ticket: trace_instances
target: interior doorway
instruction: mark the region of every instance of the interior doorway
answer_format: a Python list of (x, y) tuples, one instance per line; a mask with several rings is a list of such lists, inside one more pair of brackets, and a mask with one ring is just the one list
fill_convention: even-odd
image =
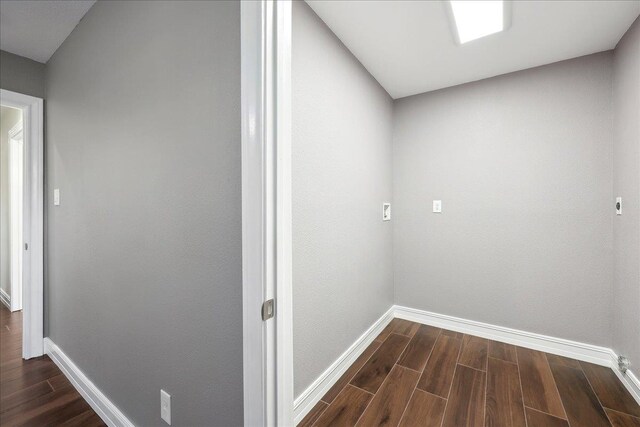
[(43, 298), (44, 244), (44, 186), (43, 99), (0, 89), (0, 105), (2, 109), (2, 140), (0, 184), (2, 188), (2, 228), (0, 232), (2, 243), (0, 254), (1, 285), (0, 296), (4, 304), (13, 312), (22, 310), (22, 358), (27, 359), (43, 355), (44, 349), (44, 302)]
[(1, 297), (4, 304), (13, 312), (22, 310), (22, 289), (23, 203), (24, 148), (22, 110), (6, 106), (2, 106), (0, 110), (0, 130), (1, 138), (0, 161), (0, 259)]

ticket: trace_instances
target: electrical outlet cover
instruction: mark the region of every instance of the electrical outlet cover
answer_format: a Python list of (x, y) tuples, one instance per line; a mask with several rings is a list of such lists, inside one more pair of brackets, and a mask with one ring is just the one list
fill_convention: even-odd
[(161, 417), (167, 424), (171, 425), (171, 396), (165, 391), (161, 389)]

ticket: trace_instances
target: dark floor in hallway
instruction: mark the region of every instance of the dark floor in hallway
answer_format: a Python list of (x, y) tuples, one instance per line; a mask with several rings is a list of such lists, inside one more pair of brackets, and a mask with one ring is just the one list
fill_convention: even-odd
[(0, 305), (0, 426), (104, 426), (104, 423), (86, 402), (47, 355), (29, 360), (22, 360), (22, 311), (11, 313), (6, 307)]
[(575, 427), (640, 427), (640, 408), (611, 369), (537, 351), (398, 319), (394, 319), (327, 393), (298, 426), (403, 426), (455, 427), (474, 426)]

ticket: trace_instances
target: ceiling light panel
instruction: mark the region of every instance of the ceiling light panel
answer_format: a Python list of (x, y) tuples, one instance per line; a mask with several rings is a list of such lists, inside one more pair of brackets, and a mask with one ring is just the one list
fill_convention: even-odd
[(450, 2), (459, 40), (461, 44), (505, 30), (504, 29), (504, 1), (500, 0), (451, 0)]

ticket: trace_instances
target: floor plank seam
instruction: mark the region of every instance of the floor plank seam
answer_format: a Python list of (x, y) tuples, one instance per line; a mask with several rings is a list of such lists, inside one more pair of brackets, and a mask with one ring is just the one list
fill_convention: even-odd
[(424, 390), (418, 387), (415, 388), (419, 390), (421, 390), (420, 391), (435, 397), (442, 400), (446, 401), (448, 399), (430, 392)]
[(311, 423), (310, 427), (314, 427), (318, 421), (319, 420), (321, 419), (322, 415), (326, 412), (329, 407), (328, 403), (327, 405), (320, 413), (316, 418), (312, 424)]
[[(349, 383), (347, 385), (349, 385), (355, 388), (373, 396), (375, 396), (376, 393), (373, 393), (367, 390), (361, 388), (353, 384)], [(341, 391), (345, 389), (344, 388), (346, 388), (346, 385), (345, 385)], [(381, 385), (380, 388), (382, 385), (381, 383)]]
[[(435, 348), (435, 344), (437, 340), (441, 335), (443, 329), (440, 329), (438, 335), (434, 341), (428, 356), (427, 357), (422, 371), (418, 371), (407, 367), (406, 368), (411, 370), (420, 374), (412, 392), (401, 415), (399, 419), (398, 426), (401, 424), (408, 407), (414, 395), (421, 376), (426, 368), (428, 362), (430, 358), (433, 353), (433, 349)], [(402, 365), (397, 365), (400, 366)]]
[(606, 417), (610, 424), (611, 425), (613, 426), (613, 423), (599, 397), (591, 383), (591, 382), (588, 376), (582, 367), (580, 364), (581, 370), (594, 395), (598, 401), (598, 402)]
[(522, 404), (525, 422), (525, 427), (528, 427), (528, 422), (527, 418), (526, 407), (524, 403), (524, 394), (521, 375), (520, 368), (519, 360), (517, 352), (517, 350), (515, 350), (516, 362), (516, 364), (518, 372), (518, 377), (520, 384), (520, 388), (522, 400)]
[(487, 345), (487, 354), (485, 368), (485, 383), (484, 394), (483, 411), (483, 415), (482, 419), (483, 421), (483, 425), (486, 425), (487, 409), (487, 391), (489, 379), (488, 360), (488, 343)]
[(399, 364), (395, 364), (398, 366), (402, 368), (407, 369), (411, 371), (415, 372), (419, 374), (422, 374), (422, 371), (419, 371), (415, 369)]
[[(354, 424), (354, 426), (356, 426), (365, 413), (367, 409), (368, 409), (375, 397), (375, 393), (371, 399), (370, 399), (365, 408), (360, 415)], [(387, 375), (381, 384), (378, 389), (379, 390), (383, 387), (389, 376), (389, 374), (387, 374)]]
[(485, 375), (487, 371), (485, 370), (480, 369), (469, 366), (462, 363), (457, 362), (457, 365), (463, 366), (467, 368), (472, 369), (476, 371), (485, 373)]
[(566, 422), (569, 423), (569, 420), (568, 419), (564, 419), (555, 415), (551, 414), (541, 410), (525, 405), (524, 404), (524, 408), (527, 409), (532, 410), (551, 417), (564, 421), (568, 421)]
[[(366, 412), (369, 407), (375, 398), (375, 396), (383, 387), (385, 383), (389, 379), (390, 373), (394, 366), (392, 366), (391, 370), (387, 373), (384, 379), (376, 391), (376, 393), (373, 393), (373, 396), (368, 403), (364, 410), (360, 415), (357, 420), (354, 426), (357, 425), (360, 420)], [(402, 354), (406, 349), (411, 339), (409, 339), (406, 343), (402, 350), (403, 351), (398, 352), (398, 355), (393, 365), (395, 365), (396, 365)], [(397, 335), (407, 337), (407, 336), (400, 334), (395, 334)], [(391, 332), (389, 335), (393, 334), (395, 332)]]
[(618, 413), (622, 415), (625, 415), (639, 420), (640, 422), (640, 417), (634, 416), (636, 415), (629, 414), (625, 412), (611, 408), (603, 406), (604, 410), (605, 408), (605, 413), (608, 411), (610, 411)]
[[(335, 398), (339, 392), (343, 390), (346, 386), (347, 385), (351, 384), (351, 382), (355, 377), (358, 373), (361, 368), (365, 366), (373, 356), (377, 350), (372, 352), (370, 356), (365, 360), (360, 369), (357, 370), (347, 381), (345, 385), (339, 391), (330, 402), (323, 400), (324, 396), (319, 400), (325, 402), (323, 403), (331, 404), (335, 399)], [(379, 348), (386, 340), (391, 334), (390, 332), (384, 340), (380, 341), (378, 341), (380, 344)], [(348, 370), (351, 366), (351, 364), (347, 369)], [(328, 391), (324, 394), (327, 395)], [(374, 343), (372, 341), (372, 343), (370, 345)], [(330, 392), (331, 388), (329, 388)], [(340, 379), (339, 377), (338, 382)], [(376, 341), (375, 339), (374, 342)], [(346, 369), (345, 371), (346, 374)], [(367, 390), (362, 390), (365, 391)]]
[[(571, 423), (563, 400), (559, 390), (555, 376), (552, 371), (550, 365), (549, 368), (551, 372), (551, 378), (553, 379), (553, 383), (555, 387), (559, 397), (562, 408), (564, 412), (565, 418), (570, 427), (571, 427)], [(544, 359), (546, 362), (549, 366), (549, 362), (545, 352), (544, 354)]]
[(440, 425), (440, 427), (443, 427), (447, 412), (447, 409), (451, 395), (451, 390), (453, 386), (453, 382), (455, 378), (455, 375), (457, 371), (458, 361), (460, 357), (460, 355), (462, 351), (463, 344), (462, 342), (458, 349), (458, 353), (456, 358), (456, 362), (454, 366), (454, 369), (451, 382), (449, 386), (449, 390), (448, 391), (442, 418)]
[(415, 386), (414, 387), (411, 394), (408, 399), (406, 404), (400, 417), (397, 425), (396, 426), (396, 427), (400, 425), (410, 403), (415, 393), (417, 387), (417, 381)]
[(489, 355), (487, 359), (491, 359), (500, 361), (501, 362), (508, 363), (513, 365), (517, 365), (517, 363), (516, 362), (512, 362), (498, 358), (490, 356)]

